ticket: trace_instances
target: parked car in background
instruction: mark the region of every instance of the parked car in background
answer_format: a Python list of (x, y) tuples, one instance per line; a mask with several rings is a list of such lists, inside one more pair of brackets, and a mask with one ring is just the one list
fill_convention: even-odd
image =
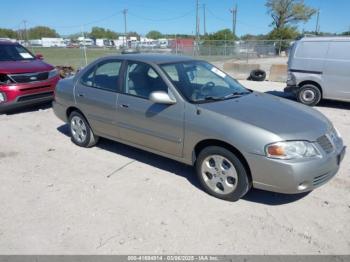
[(58, 71), (51, 65), (44, 62), (41, 55), (36, 56), (20, 44), (6, 41), (0, 41), (0, 112), (5, 112), (11, 109), (22, 106), (35, 104), (52, 100), (53, 98), (55, 87), (59, 79)]
[(288, 64), (288, 76), (286, 92), (293, 92), (296, 96), (298, 101), (304, 104), (311, 106), (317, 105), (323, 99), (327, 99), (343, 101), (350, 101), (350, 37), (313, 37), (309, 38), (304, 38), (294, 43), (290, 54)]
[(95, 145), (101, 136), (155, 153), (194, 166), (203, 188), (211, 195), (226, 200), (237, 200), (243, 196), (253, 187), (283, 193), (298, 193), (312, 190), (326, 183), (336, 174), (345, 153), (345, 148), (341, 137), (329, 120), (316, 110), (294, 102), (263, 93), (253, 92), (245, 88), (235, 80), (209, 63), (182, 56), (150, 55), (136, 54), (106, 57), (99, 59), (83, 69), (73, 78), (61, 80), (57, 85), (55, 99), (53, 106), (55, 114), (61, 119), (69, 124), (72, 142), (81, 147), (90, 147)]

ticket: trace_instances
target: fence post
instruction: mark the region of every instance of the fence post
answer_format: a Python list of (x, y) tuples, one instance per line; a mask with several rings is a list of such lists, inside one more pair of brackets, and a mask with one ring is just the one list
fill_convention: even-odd
[(280, 39), (279, 52), (278, 56), (281, 56), (282, 40), (283, 39)]

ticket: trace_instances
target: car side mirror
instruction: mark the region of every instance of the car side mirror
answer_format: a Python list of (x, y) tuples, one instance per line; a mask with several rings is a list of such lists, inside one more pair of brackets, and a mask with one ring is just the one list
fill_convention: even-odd
[(155, 91), (150, 94), (149, 99), (153, 102), (159, 104), (166, 104), (171, 105), (176, 103), (176, 100), (171, 98), (168, 93), (167, 93), (163, 91)]
[(42, 54), (39, 53), (35, 55), (35, 58), (39, 60), (43, 60), (44, 58)]

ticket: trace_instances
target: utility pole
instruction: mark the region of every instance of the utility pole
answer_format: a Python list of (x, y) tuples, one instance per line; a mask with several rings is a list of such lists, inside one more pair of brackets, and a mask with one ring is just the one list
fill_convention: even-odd
[(236, 31), (237, 17), (237, 9), (238, 11), (237, 3), (232, 9), (230, 9), (231, 14), (232, 12), (232, 29), (233, 35), (236, 35)]
[(25, 42), (27, 46), (28, 44), (28, 39), (27, 24), (27, 20), (23, 20), (24, 28), (24, 32)]
[(320, 26), (319, 25), (320, 13), (320, 9), (318, 9), (317, 12), (316, 29), (315, 32), (317, 36), (319, 34)]
[(195, 54), (197, 55), (199, 50), (199, 37), (200, 31), (199, 14), (199, 0), (196, 0), (196, 38), (195, 42), (196, 42)]
[(203, 33), (205, 36), (207, 31), (206, 30), (206, 6), (207, 5), (203, 4), (203, 27), (204, 31)]
[(124, 27), (125, 31), (124, 29), (125, 34), (123, 35), (125, 35), (124, 38), (125, 43), (124, 44), (125, 48), (127, 45), (127, 15), (128, 9), (124, 9), (123, 11), (124, 17)]

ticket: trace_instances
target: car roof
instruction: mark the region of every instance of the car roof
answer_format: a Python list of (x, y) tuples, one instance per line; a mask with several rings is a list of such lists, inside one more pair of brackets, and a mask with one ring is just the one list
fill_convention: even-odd
[(350, 37), (343, 36), (341, 37), (305, 37), (300, 40), (300, 41), (305, 42), (321, 42), (338, 41), (350, 41)]
[(154, 54), (122, 54), (124, 55), (108, 56), (103, 58), (107, 58), (111, 59), (110, 58), (126, 60), (130, 60), (142, 62), (158, 64), (174, 63), (190, 61), (196, 60), (192, 58), (187, 56), (174, 55)]
[(5, 39), (0, 39), (0, 45), (17, 45), (18, 43), (17, 42), (13, 42)]

